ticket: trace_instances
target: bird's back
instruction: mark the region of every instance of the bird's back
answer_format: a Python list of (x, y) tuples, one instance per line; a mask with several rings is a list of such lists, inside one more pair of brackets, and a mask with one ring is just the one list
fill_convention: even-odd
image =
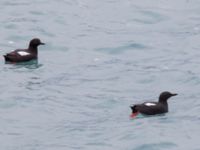
[(151, 115), (160, 114), (168, 112), (168, 108), (167, 105), (161, 103), (155, 102), (146, 102), (142, 104), (139, 104), (135, 105), (135, 110), (136, 110), (140, 113), (147, 115)]

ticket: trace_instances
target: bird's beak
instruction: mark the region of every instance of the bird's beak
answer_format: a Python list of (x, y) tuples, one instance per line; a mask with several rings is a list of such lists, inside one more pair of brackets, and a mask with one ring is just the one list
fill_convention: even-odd
[(177, 93), (173, 93), (172, 96), (174, 96), (179, 95)]
[(41, 42), (40, 45), (45, 45), (45, 43)]

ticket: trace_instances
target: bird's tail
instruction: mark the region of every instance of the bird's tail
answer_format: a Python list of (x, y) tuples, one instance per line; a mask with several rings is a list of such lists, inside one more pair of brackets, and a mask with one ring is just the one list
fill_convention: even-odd
[(8, 59), (7, 55), (3, 55), (3, 56), (5, 60), (5, 61), (9, 61), (9, 57)]
[(129, 107), (132, 109), (132, 113), (134, 113), (138, 112), (136, 109), (136, 105), (133, 105)]
[(132, 109), (132, 115), (131, 113), (130, 118), (135, 118), (139, 113), (136, 108), (136, 105), (133, 105), (129, 107)]

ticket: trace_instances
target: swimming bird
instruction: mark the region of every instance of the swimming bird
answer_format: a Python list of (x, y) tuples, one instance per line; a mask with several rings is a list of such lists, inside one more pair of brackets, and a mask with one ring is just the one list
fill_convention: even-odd
[(133, 118), (135, 117), (140, 113), (144, 115), (153, 115), (167, 113), (168, 111), (168, 105), (167, 101), (170, 97), (178, 95), (179, 94), (173, 93), (171, 93), (167, 91), (165, 91), (160, 94), (158, 102), (145, 102), (141, 104), (135, 104), (129, 107), (133, 110), (132, 111), (131, 117)]
[(40, 39), (36, 38), (35, 38), (30, 41), (28, 49), (17, 49), (11, 52), (6, 54), (5, 56), (4, 54), (5, 61), (14, 62), (22, 62), (29, 61), (33, 59), (37, 59), (38, 55), (38, 46), (41, 45), (45, 45), (45, 43), (41, 42)]

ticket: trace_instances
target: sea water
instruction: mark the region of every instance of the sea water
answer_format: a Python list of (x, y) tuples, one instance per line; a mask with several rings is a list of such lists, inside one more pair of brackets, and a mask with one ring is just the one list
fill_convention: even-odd
[[(30, 40), (36, 36), (47, 45), (39, 47), (39, 57), (38, 61), (16, 64), (5, 63), (2, 56), (0, 62), (0, 150), (6, 150), (170, 150), (199, 150), (200, 120), (200, 20), (200, 0), (176, 0), (172, 1), (156, 0), (102, 0), (98, 1), (92, 0), (37, 0), (33, 1), (21, 0), (13, 1), (1, 0), (0, 5), (0, 56), (18, 48), (26, 48)], [(169, 113), (160, 116), (148, 117), (128, 118), (131, 112), (130, 105), (150, 100), (157, 101), (159, 94), (164, 91), (168, 91), (179, 94), (169, 100)]]

